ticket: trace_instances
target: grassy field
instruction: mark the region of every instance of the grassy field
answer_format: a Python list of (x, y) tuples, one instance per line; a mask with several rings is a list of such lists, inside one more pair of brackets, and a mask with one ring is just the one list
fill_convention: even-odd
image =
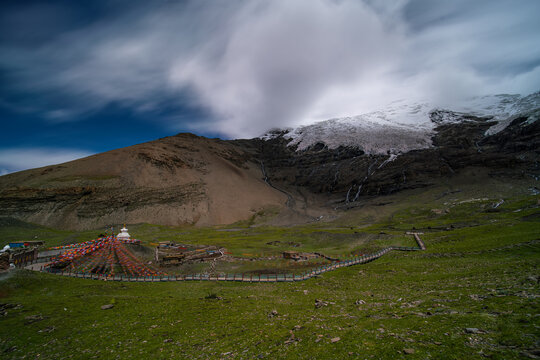
[[(196, 244), (222, 245), (236, 256), (277, 253), (290, 247), (287, 242), (299, 243), (298, 251), (319, 251), (332, 255), (345, 255), (359, 251), (368, 252), (389, 245), (412, 246), (412, 238), (403, 234), (413, 228), (423, 232), (427, 250), (423, 252), (393, 252), (372, 263), (341, 269), (304, 282), (284, 283), (178, 282), (144, 284), (82, 280), (20, 270), (11, 273), (0, 280), (0, 300), (5, 314), (0, 317), (0, 357), (7, 359), (31, 358), (64, 359), (184, 358), (189, 359), (456, 359), (519, 359), (540, 355), (540, 325), (538, 269), (540, 262), (540, 211), (538, 196), (515, 196), (494, 209), (497, 198), (474, 197), (469, 194), (450, 195), (438, 200), (432, 193), (421, 207), (405, 201), (385, 206), (359, 208), (334, 223), (319, 223), (289, 228), (241, 227), (197, 229), (168, 227), (145, 224), (130, 226), (130, 232), (147, 244), (167, 240)], [(1, 242), (37, 236), (51, 245), (87, 240), (97, 235), (95, 231), (73, 233), (19, 223), (0, 227)], [(114, 304), (113, 309), (101, 310), (104, 304)], [(282, 241), (279, 245), (267, 245), (273, 241)]]

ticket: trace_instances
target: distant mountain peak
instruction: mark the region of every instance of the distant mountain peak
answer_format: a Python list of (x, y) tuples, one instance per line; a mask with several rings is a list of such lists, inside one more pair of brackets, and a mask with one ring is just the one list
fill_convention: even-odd
[(352, 147), (359, 148), (368, 154), (397, 154), (431, 147), (434, 130), (438, 125), (467, 121), (473, 116), (497, 122), (486, 131), (486, 135), (496, 134), (508, 126), (516, 115), (528, 112), (540, 107), (540, 91), (527, 96), (504, 94), (475, 97), (454, 106), (437, 106), (425, 101), (421, 101), (408, 103), (402, 100), (393, 102), (379, 110), (355, 116), (330, 119), (292, 129), (273, 129), (259, 138), (266, 140), (280, 136), (290, 140), (289, 146), (296, 147), (296, 151), (303, 151), (317, 144), (323, 144), (330, 149), (341, 147)]

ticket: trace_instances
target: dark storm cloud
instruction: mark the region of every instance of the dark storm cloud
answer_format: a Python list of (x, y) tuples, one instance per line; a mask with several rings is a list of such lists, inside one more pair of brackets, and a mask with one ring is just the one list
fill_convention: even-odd
[[(540, 89), (540, 30), (536, 16), (540, 11), (540, 1), (429, 1), (275, 0), (271, 1), (95, 2), (91, 5), (74, 5), (82, 2), (35, 2), (5, 6), (1, 16), (0, 75), (4, 81), (0, 93), (3, 103), (23, 111), (41, 111), (50, 122), (78, 120), (114, 102), (137, 111), (152, 114), (170, 124), (180, 123), (197, 131), (210, 131), (233, 137), (255, 136), (272, 127), (280, 127), (338, 116), (366, 112), (396, 99), (421, 98), (448, 104), (470, 95), (506, 92), (529, 93)], [(184, 106), (205, 109), (212, 115), (189, 123), (182, 115)], [(171, 105), (175, 100), (180, 108)]]

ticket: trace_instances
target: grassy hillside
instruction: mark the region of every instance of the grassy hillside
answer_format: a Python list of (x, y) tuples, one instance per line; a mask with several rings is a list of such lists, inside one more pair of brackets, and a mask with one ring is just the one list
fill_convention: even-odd
[[(3, 358), (87, 358), (109, 359), (113, 358), (288, 359), (410, 358), (457, 359), (517, 359), (538, 354), (540, 321), (538, 271), (540, 260), (540, 212), (536, 196), (516, 196), (493, 208), (499, 199), (475, 197), (460, 193), (435, 201), (433, 196), (421, 208), (405, 201), (375, 208), (382, 209), (375, 222), (365, 217), (371, 210), (369, 204), (338, 222), (288, 228), (244, 227), (196, 229), (145, 225), (131, 226), (130, 231), (145, 243), (170, 239), (189, 243), (220, 244), (236, 255), (279, 252), (288, 245), (269, 246), (268, 242), (279, 240), (299, 243), (301, 252), (315, 250), (338, 255), (412, 241), (403, 233), (413, 227), (424, 232), (426, 252), (391, 253), (372, 263), (338, 270), (304, 282), (285, 283), (178, 282), (145, 284), (106, 282), (67, 278), (21, 270), (0, 279), (0, 303), (13, 304), (0, 319), (0, 352)], [(36, 232), (51, 245), (87, 239), (92, 233), (71, 233), (20, 224), (1, 228), (2, 238), (30, 236)], [(103, 304), (115, 304), (111, 310), (100, 310)]]

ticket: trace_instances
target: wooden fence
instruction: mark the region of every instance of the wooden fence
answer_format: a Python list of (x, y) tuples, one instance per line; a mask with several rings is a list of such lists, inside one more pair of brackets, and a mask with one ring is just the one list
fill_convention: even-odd
[[(135, 276), (114, 275), (83, 273), (59, 271), (57, 272), (52, 272), (46, 267), (41, 266), (39, 271), (45, 271), (62, 276), (91, 279), (96, 280), (117, 281), (134, 282), (152, 282), (175, 281), (226, 281), (249, 282), (286, 282), (303, 281), (330, 271), (345, 267), (368, 263), (375, 260), (392, 251), (420, 251), (426, 249), (424, 242), (421, 240), (417, 233), (409, 233), (415, 237), (418, 247), (412, 247), (390, 246), (372, 254), (363, 255), (321, 266), (299, 274), (233, 274), (213, 275), (201, 274), (179, 275), (145, 276), (133, 277)], [(37, 261), (34, 260), (28, 263), (34, 263)]]
[(72, 277), (99, 280), (136, 282), (186, 281), (227, 281), (250, 282), (286, 282), (303, 281), (330, 271), (336, 270), (340, 268), (371, 262), (379, 258), (392, 250), (405, 251), (417, 251), (421, 249), (417, 248), (395, 247), (389, 247), (372, 254), (366, 255), (315, 268), (299, 274), (238, 274), (210, 275), (202, 274), (180, 275), (170, 275), (156, 276), (136, 277), (120, 275), (116, 275), (112, 276), (104, 274), (73, 273), (61, 271), (54, 274)]

